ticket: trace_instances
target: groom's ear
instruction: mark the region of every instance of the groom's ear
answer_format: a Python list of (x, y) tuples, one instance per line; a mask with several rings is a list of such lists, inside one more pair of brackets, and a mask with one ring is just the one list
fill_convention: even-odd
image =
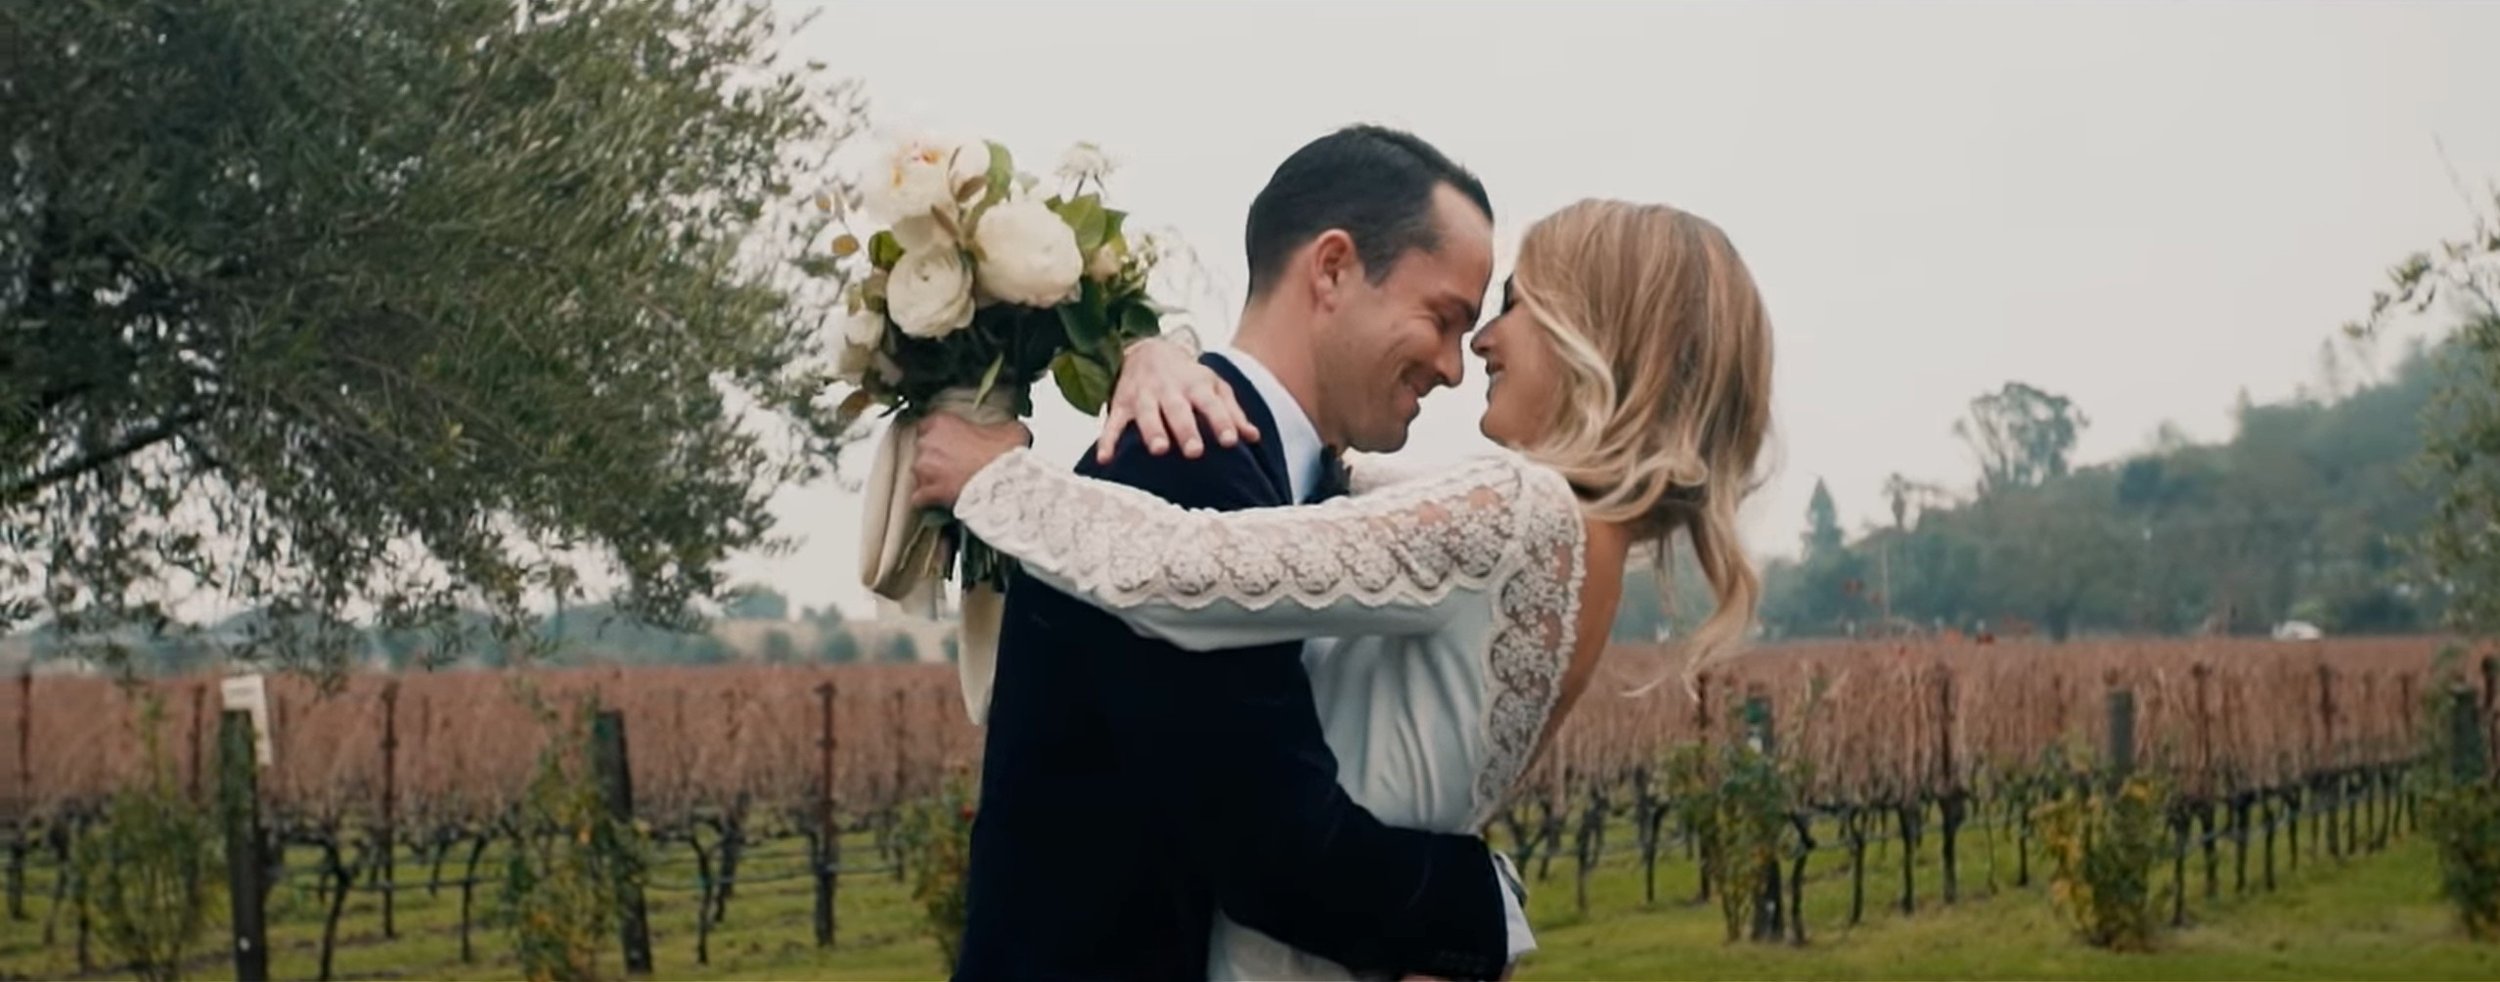
[(1349, 233), (1342, 229), (1326, 229), (1314, 238), (1309, 248), (1310, 261), (1308, 272), (1315, 303), (1323, 307), (1333, 307), (1340, 301), (1342, 289), (1363, 275), (1361, 258)]

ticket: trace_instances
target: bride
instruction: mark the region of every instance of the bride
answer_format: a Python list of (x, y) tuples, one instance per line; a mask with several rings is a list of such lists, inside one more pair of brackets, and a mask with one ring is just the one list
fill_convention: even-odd
[[(984, 428), (941, 413), (919, 423), (918, 503), (945, 508), (1043, 583), (1115, 615), (1134, 630), (1195, 651), (1308, 639), (1304, 659), (1344, 790), (1386, 823), (1436, 831), (1480, 833), (1587, 686), (1606, 644), (1631, 554), (1666, 557), (1678, 533), (1688, 537), (1717, 605), (1688, 643), (1687, 674), (1734, 649), (1752, 620), (1760, 583), (1736, 536), (1738, 506), (1750, 492), (1769, 423), (1770, 324), (1750, 274), (1726, 235), (1708, 220), (1662, 205), (1586, 199), (1543, 219), (1526, 231), (1499, 315), (1470, 342), (1490, 378), (1480, 429), (1503, 449), (1458, 465), (1419, 471), (1386, 457), (1351, 462), (1346, 495), (1319, 504), (1223, 512), (1186, 510), (1138, 489), (1079, 476), (1025, 448), (1030, 435), (1014, 421)], [(1151, 340), (1132, 348), (1107, 425), (1116, 433), (1134, 417), (1152, 445), (1164, 419), (1193, 434), (1203, 414), (1214, 439), (1231, 443), (1240, 415), (1219, 381), (1176, 341)], [(1219, 918), (1213, 945), (1216, 978), (1348, 977), (1345, 969)]]

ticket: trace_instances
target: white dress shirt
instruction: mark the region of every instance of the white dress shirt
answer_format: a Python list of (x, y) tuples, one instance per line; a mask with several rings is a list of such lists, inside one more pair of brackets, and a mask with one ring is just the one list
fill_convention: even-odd
[(1310, 418), (1271, 371), (1249, 354), (1233, 347), (1223, 347), (1212, 352), (1235, 366), (1250, 382), (1258, 397), (1272, 413), (1277, 432), (1267, 436), (1277, 440), (1288, 470), (1293, 502), (1307, 502), (1316, 490), (1322, 468), (1324, 445)]

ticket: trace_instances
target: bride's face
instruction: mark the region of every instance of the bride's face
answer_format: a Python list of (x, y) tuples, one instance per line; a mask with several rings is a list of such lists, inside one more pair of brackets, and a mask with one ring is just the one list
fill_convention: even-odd
[(1476, 333), (1470, 347), (1485, 363), (1488, 381), (1486, 408), (1479, 427), (1486, 437), (1506, 447), (1526, 446), (1551, 417), (1561, 378), (1549, 335), (1517, 301), (1512, 285), (1505, 282), (1500, 315)]

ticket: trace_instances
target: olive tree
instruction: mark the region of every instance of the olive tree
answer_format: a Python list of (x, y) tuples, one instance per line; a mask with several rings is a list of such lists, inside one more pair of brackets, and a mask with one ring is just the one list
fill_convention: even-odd
[(126, 628), (165, 628), (186, 591), (215, 591), (267, 609), (246, 653), (335, 667), (355, 643), (350, 620), (441, 629), (442, 654), (490, 634), (521, 644), (532, 598), (578, 596), (586, 577), (613, 577), (620, 608), (654, 623), (687, 624), (727, 592), (725, 557), (779, 543), (766, 503), (777, 489), (820, 472), (845, 434), (817, 401), (825, 363), (805, 248), (825, 220), (809, 207), (829, 156), (863, 121), (855, 89), (774, 57), (782, 25), (761, 8), (727, 0), (84, 0), (0, 5), (0, 632), (39, 619), (109, 655)]

